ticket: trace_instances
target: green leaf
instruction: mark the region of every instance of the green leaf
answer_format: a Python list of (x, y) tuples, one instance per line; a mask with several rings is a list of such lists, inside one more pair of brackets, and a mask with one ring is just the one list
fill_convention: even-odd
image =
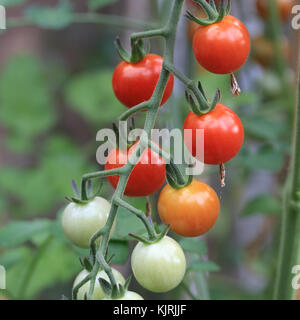
[[(66, 245), (56, 240), (52, 240), (39, 258), (34, 272), (32, 275), (25, 294), (19, 291), (24, 280), (24, 277), (33, 259), (38, 252), (38, 248), (35, 250), (23, 260), (16, 264), (11, 268), (7, 270), (7, 288), (16, 298), (21, 293), (23, 299), (30, 298), (34, 298), (42, 291), (48, 288), (51, 288), (57, 284), (61, 284), (71, 280), (80, 271), (81, 267), (79, 263), (77, 263), (78, 259), (77, 255)], [(51, 295), (51, 290), (47, 294), (48, 299), (57, 299), (57, 292)]]
[[(127, 210), (123, 208), (119, 208), (118, 211), (117, 220), (117, 224), (115, 232), (112, 238), (114, 240), (131, 240), (133, 239), (128, 236), (129, 233), (133, 233), (138, 235), (140, 236), (145, 235), (146, 232), (144, 224), (133, 214)], [(145, 199), (132, 199), (130, 201), (132, 205), (141, 210), (145, 209), (146, 201)]]
[(67, 86), (65, 93), (66, 99), (70, 106), (72, 108), (81, 114), (86, 120), (98, 127), (102, 124), (110, 123), (115, 119), (124, 111), (124, 107), (119, 103), (115, 96), (111, 85), (110, 85), (112, 77), (112, 71), (102, 71), (100, 72), (95, 72), (82, 74), (72, 79)]
[(19, 151), (23, 152), (26, 147), (28, 153), (32, 144), (32, 139), (38, 135), (45, 132), (54, 125), (56, 118), (56, 112), (52, 105), (52, 100), (50, 90), (47, 83), (45, 71), (41, 64), (34, 57), (28, 56), (18, 56), (11, 59), (0, 74), (0, 117), (1, 121), (8, 130), (8, 140), (5, 142), (15, 151)]
[(203, 272), (216, 272), (220, 270), (220, 267), (216, 264), (214, 262), (208, 261), (195, 261), (197, 262), (193, 262), (187, 269), (188, 271)]
[(96, 10), (107, 5), (117, 2), (119, 0), (89, 0), (89, 9), (94, 10)]
[(129, 254), (129, 246), (128, 242), (124, 241), (121, 241), (111, 240), (109, 244), (109, 254), (110, 254), (114, 255), (112, 259), (112, 263), (115, 264), (125, 264), (128, 258)]
[(207, 249), (206, 244), (204, 240), (195, 239), (191, 238), (185, 238), (179, 241), (180, 244), (184, 250), (191, 253), (195, 253), (200, 255), (204, 255), (207, 253)]
[(45, 28), (56, 29), (64, 28), (72, 23), (72, 8), (69, 1), (61, 1), (57, 7), (33, 6), (29, 7), (25, 12), (25, 17), (26, 17), (37, 26)]
[(5, 7), (10, 7), (17, 6), (23, 4), (27, 2), (27, 0), (0, 0), (0, 5), (3, 5)]
[(33, 221), (22, 221), (12, 222), (8, 224), (0, 230), (0, 247), (10, 247), (17, 246), (29, 240), (38, 233), (49, 233), (51, 224), (52, 222), (49, 220), (37, 220)]
[[(56, 209), (57, 204), (61, 203), (64, 199), (66, 195), (73, 195), (71, 181), (73, 178), (78, 181), (85, 172), (94, 171), (94, 167), (90, 165), (88, 159), (89, 153), (81, 151), (72, 141), (67, 138), (62, 136), (54, 135), (48, 140), (44, 141), (43, 149), (40, 153), (40, 162), (35, 168), (24, 170), (13, 168), (4, 167), (0, 168), (0, 187), (3, 192), (10, 194), (17, 200), (11, 211), (14, 215), (27, 216), (32, 216)], [(106, 184), (101, 191), (105, 192)], [(26, 188), (22, 184), (26, 180)]]
[(246, 134), (256, 138), (263, 139), (269, 141), (277, 141), (280, 137), (285, 131), (285, 127), (283, 124), (282, 118), (278, 119), (274, 118), (265, 118), (261, 116), (246, 116), (242, 118), (243, 125), (245, 129)]
[(285, 158), (285, 154), (281, 150), (277, 150), (269, 146), (262, 146), (257, 150), (253, 152), (243, 148), (239, 155), (239, 159), (243, 164), (246, 167), (252, 170), (257, 170), (261, 169), (270, 171), (277, 172), (283, 167)]
[(14, 265), (18, 263), (25, 258), (28, 254), (30, 250), (28, 248), (24, 247), (17, 247), (19, 248), (11, 249), (6, 251), (2, 254), (0, 256), (0, 265), (2, 265), (7, 269)]
[(253, 199), (249, 202), (247, 204), (244, 209), (243, 209), (241, 214), (244, 216), (249, 216), (251, 215), (260, 213), (261, 214), (279, 214), (281, 210), (281, 205), (280, 201), (273, 196), (269, 194), (262, 194)]

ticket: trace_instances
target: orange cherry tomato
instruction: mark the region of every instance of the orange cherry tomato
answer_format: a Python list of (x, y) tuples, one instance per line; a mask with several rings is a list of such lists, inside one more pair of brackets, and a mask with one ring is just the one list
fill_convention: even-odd
[(199, 236), (209, 231), (215, 224), (219, 214), (220, 208), (220, 203), (217, 194), (210, 186), (195, 179), (194, 179), (190, 185), (180, 189), (175, 189), (168, 185), (165, 186), (160, 194), (158, 202), (158, 210), (160, 217), (165, 224), (169, 224), (172, 231), (182, 236), (189, 237), (194, 237)]

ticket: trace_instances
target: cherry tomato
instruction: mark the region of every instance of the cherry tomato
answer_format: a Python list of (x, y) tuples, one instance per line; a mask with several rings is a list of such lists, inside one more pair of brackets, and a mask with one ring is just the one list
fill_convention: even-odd
[[(287, 21), (290, 18), (291, 14), (292, 7), (296, 4), (294, 0), (276, 0), (277, 5), (278, 7), (280, 18), (283, 22)], [(268, 0), (257, 0), (256, 3), (257, 10), (259, 14), (263, 19), (267, 19), (269, 10), (268, 7)]]
[[(114, 71), (112, 83), (114, 92), (119, 101), (129, 108), (146, 101), (150, 99), (154, 91), (162, 69), (163, 58), (155, 54), (148, 54), (143, 60), (137, 63), (128, 63), (124, 61), (119, 64)], [(162, 106), (170, 97), (172, 93), (174, 85), (174, 76), (170, 75), (161, 103)]]
[[(124, 194), (128, 196), (138, 197), (147, 196), (156, 192), (163, 186), (165, 179), (165, 162), (159, 155), (148, 148), (143, 153), (139, 161), (131, 173)], [(131, 147), (125, 151), (118, 149), (113, 149), (108, 155), (105, 166), (105, 170), (108, 170), (121, 167), (128, 161), (134, 152), (138, 144), (138, 141)], [(111, 185), (116, 188), (119, 181), (119, 176), (111, 176), (107, 178)]]
[(210, 186), (195, 179), (194, 179), (190, 185), (180, 189), (175, 189), (168, 185), (165, 186), (160, 194), (158, 202), (158, 210), (160, 217), (165, 224), (170, 224), (172, 231), (182, 236), (189, 237), (194, 237), (199, 236), (209, 231), (215, 224), (219, 214), (220, 208), (220, 203), (217, 194)]
[(134, 275), (139, 284), (150, 291), (157, 292), (166, 292), (173, 289), (179, 285), (185, 275), (186, 265), (186, 260), (182, 249), (176, 241), (166, 235), (163, 239), (156, 243), (148, 245), (139, 242), (133, 251), (131, 259), (131, 264)]
[[(100, 197), (95, 197), (94, 199), (83, 205), (81, 204), (71, 203), (67, 206), (63, 212), (62, 217), (62, 224), (63, 230), (67, 238), (75, 245), (82, 248), (89, 248), (90, 239), (97, 231), (104, 227), (107, 221), (109, 214), (111, 206), (109, 202), (105, 199)], [(112, 231), (113, 233), (115, 225), (114, 225)]]
[(144, 300), (143, 297), (136, 293), (131, 291), (127, 291), (124, 295), (123, 297), (117, 299), (113, 299), (105, 298), (102, 300)]
[(250, 37), (247, 29), (241, 21), (232, 16), (228, 15), (220, 22), (208, 26), (204, 26), (198, 29), (194, 36), (193, 43), (193, 52), (199, 64), (209, 71), (218, 74), (225, 74), (234, 72), (242, 66), (246, 61), (250, 52)]
[(222, 164), (232, 159), (239, 151), (242, 146), (244, 138), (244, 129), (241, 121), (237, 115), (230, 109), (222, 104), (218, 104), (211, 112), (200, 116), (190, 112), (187, 117), (184, 124), (184, 130), (188, 129), (192, 129), (192, 138), (190, 141), (188, 134), (184, 132), (184, 138), (187, 148), (193, 156), (197, 156), (196, 153), (197, 149), (196, 142), (196, 129), (204, 129), (204, 163), (209, 164)]
[[(105, 298), (105, 295), (102, 289), (98, 280), (100, 278), (104, 279), (110, 282), (108, 277), (105, 271), (103, 270), (102, 270), (97, 273), (93, 296), (93, 300), (101, 300)], [(85, 294), (87, 295), (89, 291), (90, 283), (90, 281), (89, 281), (83, 285), (78, 291), (77, 298), (77, 300), (84, 300), (85, 298)], [(83, 280), (89, 274), (87, 270), (82, 270), (78, 275), (75, 280), (73, 286), (73, 288)], [(124, 285), (125, 284), (125, 280), (121, 273), (115, 269), (112, 269), (113, 274), (118, 284)]]

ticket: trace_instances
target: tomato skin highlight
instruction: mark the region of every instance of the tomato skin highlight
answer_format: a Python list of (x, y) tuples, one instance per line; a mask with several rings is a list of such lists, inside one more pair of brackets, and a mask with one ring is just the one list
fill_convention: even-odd
[(206, 114), (198, 116), (192, 112), (189, 113), (184, 123), (184, 130), (188, 129), (192, 129), (192, 141), (188, 140), (188, 135), (184, 134), (184, 138), (187, 148), (193, 156), (196, 156), (196, 129), (204, 129), (204, 163), (214, 165), (225, 163), (235, 157), (243, 145), (244, 137), (244, 129), (241, 121), (237, 115), (229, 108), (219, 103), (212, 111)]
[[(164, 160), (156, 153), (150, 149), (148, 147), (143, 153), (139, 161), (131, 173), (124, 192), (125, 195), (135, 197), (140, 197), (147, 196), (156, 192), (162, 187), (165, 181), (165, 169), (166, 165)], [(123, 166), (132, 155), (137, 147), (138, 143), (137, 141), (135, 144), (126, 151), (118, 149), (113, 149), (108, 155), (105, 166), (105, 170), (115, 169)], [(119, 181), (119, 175), (115, 175), (107, 178), (111, 185), (116, 189)]]
[(194, 237), (199, 236), (209, 231), (215, 224), (218, 218), (220, 209), (220, 204), (219, 199), (215, 191), (210, 186), (195, 179), (194, 179), (191, 184), (181, 189), (175, 189), (168, 185), (165, 186), (160, 194), (158, 202), (158, 211), (161, 219), (166, 225), (170, 224), (172, 231), (184, 237)]
[(171, 290), (178, 286), (183, 279), (186, 269), (186, 260), (182, 249), (178, 243), (173, 239), (167, 236), (166, 235), (163, 239), (156, 243), (150, 245), (146, 245), (140, 242), (137, 244), (132, 253), (131, 264), (134, 275), (139, 284), (145, 288), (153, 292), (166, 292)]
[[(70, 203), (64, 210), (62, 216), (62, 224), (63, 230), (67, 238), (75, 245), (81, 248), (89, 248), (90, 242), (90, 238), (99, 230), (104, 227), (107, 221), (110, 212), (111, 204), (105, 199), (101, 197), (96, 197), (90, 201), (86, 204), (82, 204)], [(111, 235), (114, 231), (115, 227), (115, 223), (114, 223), (111, 233)], [(100, 237), (98, 243), (100, 243), (101, 239)]]
[[(161, 56), (154, 54), (148, 54), (143, 60), (137, 63), (130, 63), (123, 61), (115, 68), (113, 75), (112, 84), (114, 92), (119, 101), (129, 108), (149, 100), (154, 92), (157, 83), (162, 69), (163, 59)], [(161, 102), (162, 106), (170, 97), (172, 93), (174, 85), (174, 77), (171, 73)]]
[[(98, 280), (100, 278), (102, 278), (110, 282), (108, 277), (104, 270), (102, 270), (97, 273), (93, 296), (93, 300), (102, 300), (106, 297), (102, 289)], [(90, 286), (90, 281), (89, 281), (83, 285), (78, 291), (77, 298), (77, 300), (84, 300), (85, 298), (85, 294), (88, 295)], [(88, 274), (89, 274), (87, 270), (82, 270), (78, 275), (74, 281), (73, 288), (83, 280), (85, 279)], [(117, 270), (116, 269), (112, 269), (113, 274), (118, 284), (120, 284), (124, 285), (125, 284), (125, 280), (121, 273)]]
[(198, 29), (194, 36), (193, 43), (193, 51), (196, 58), (200, 65), (212, 73), (221, 74), (226, 74), (234, 72), (240, 68), (246, 61), (250, 53), (250, 36), (248, 30), (242, 22), (233, 16), (228, 15), (220, 22), (208, 26), (204, 26)]

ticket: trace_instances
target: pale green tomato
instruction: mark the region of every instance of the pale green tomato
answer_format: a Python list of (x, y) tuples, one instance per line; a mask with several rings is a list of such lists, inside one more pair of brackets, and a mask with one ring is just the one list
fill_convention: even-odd
[[(90, 239), (97, 231), (104, 227), (107, 221), (110, 212), (111, 204), (105, 199), (100, 197), (96, 197), (87, 204), (83, 205), (74, 203), (70, 203), (65, 209), (62, 215), (62, 224), (63, 230), (67, 238), (75, 245), (82, 248), (89, 248)], [(115, 223), (113, 227), (111, 233), (113, 233), (115, 227)]]
[[(101, 300), (105, 298), (105, 296), (98, 280), (100, 278), (102, 278), (108, 281), (109, 281), (109, 278), (106, 273), (103, 270), (98, 272), (96, 279), (93, 297), (94, 300)], [(77, 300), (84, 300), (85, 294), (85, 293), (88, 294), (90, 285), (90, 281), (89, 281), (83, 285), (78, 291), (77, 298)], [(125, 280), (121, 273), (115, 269), (112, 269), (113, 274), (118, 284), (122, 284), (123, 285), (125, 284)], [(86, 270), (82, 270), (78, 275), (75, 280), (73, 286), (73, 288), (78, 284), (88, 275), (88, 271)]]
[(148, 245), (139, 242), (133, 251), (131, 259), (131, 264), (134, 275), (139, 284), (145, 288), (154, 292), (166, 292), (173, 289), (178, 286), (183, 279), (186, 269), (186, 260), (182, 249), (178, 243), (173, 239), (167, 236), (166, 235), (163, 239), (156, 243)]
[(105, 298), (102, 300), (144, 300), (143, 297), (136, 293), (131, 291), (127, 291), (123, 297), (121, 298), (115, 299)]

